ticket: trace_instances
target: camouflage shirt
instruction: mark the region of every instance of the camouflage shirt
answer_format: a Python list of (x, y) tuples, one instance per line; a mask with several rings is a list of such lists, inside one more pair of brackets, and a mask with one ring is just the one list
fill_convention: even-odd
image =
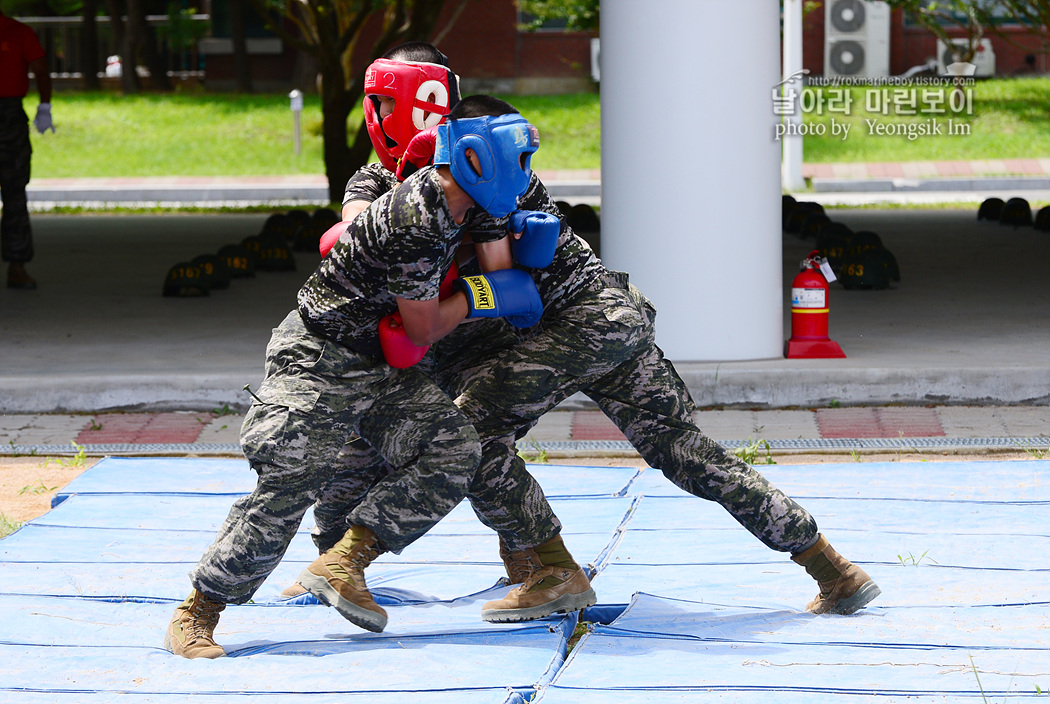
[(435, 170), (427, 167), (416, 173), (397, 188), (387, 192), (357, 217), (299, 291), (298, 308), (306, 326), (316, 333), (366, 354), (380, 354), (377, 328), (379, 319), (397, 310), (396, 298), (427, 300), (437, 297), (440, 283), (450, 267), (464, 231), (483, 211), (473, 206), (460, 226), (454, 222)]
[[(606, 270), (604, 266), (587, 243), (569, 228), (564, 215), (550, 196), (543, 184), (533, 171), (527, 191), (518, 199), (517, 209), (546, 212), (560, 218), (561, 230), (553, 262), (545, 268), (529, 270), (537, 284), (545, 309), (545, 313), (562, 309), (583, 291), (594, 290)], [(495, 219), (484, 215), (479, 221), (471, 226), (471, 236), (477, 241), (492, 241), (498, 233), (506, 234), (508, 218)]]
[[(517, 202), (518, 209), (547, 212), (560, 218), (561, 232), (553, 262), (547, 268), (531, 270), (547, 311), (559, 311), (582, 291), (593, 289), (606, 270), (587, 243), (568, 227), (564, 215), (555, 203), (534, 171), (526, 192)], [(380, 164), (369, 164), (358, 171), (348, 182), (343, 203), (353, 200), (374, 200), (398, 185), (397, 178)], [(479, 217), (470, 228), (470, 239), (479, 242), (494, 241), (506, 236), (508, 218), (493, 218), (479, 211)], [(471, 266), (460, 267), (463, 273), (472, 272)]]
[(373, 202), (399, 184), (395, 175), (379, 163), (370, 163), (361, 168), (348, 180), (343, 199), (343, 205), (351, 201), (362, 201)]

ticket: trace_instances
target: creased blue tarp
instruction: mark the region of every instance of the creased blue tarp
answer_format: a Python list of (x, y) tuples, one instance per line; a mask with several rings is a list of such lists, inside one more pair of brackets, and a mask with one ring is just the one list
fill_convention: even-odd
[(261, 702), (397, 702), (522, 704), (538, 692), (537, 702), (845, 702), (983, 702), (978, 676), (989, 701), (1033, 697), (1050, 689), (1050, 568), (1045, 557), (1050, 546), (1050, 462), (880, 463), (759, 467), (769, 478), (811, 510), (836, 547), (871, 573), (885, 593), (868, 608), (851, 617), (812, 616), (800, 610), (816, 593), (815, 583), (784, 554), (767, 549), (715, 504), (685, 495), (655, 470), (531, 465), (561, 519), (566, 543), (580, 563), (594, 563), (599, 604), (587, 614), (613, 623), (595, 625), (564, 664), (563, 649), (576, 619), (563, 616), (527, 624), (486, 624), (478, 618), (482, 603), (505, 594), (495, 535), (479, 523), (466, 502), (402, 555), (384, 555), (368, 571), (369, 586), (391, 614), (385, 634), (366, 634), (307, 596), (287, 601), (278, 595), (315, 556), (308, 513), (284, 561), (248, 605), (227, 607), (216, 634), (231, 656), (217, 661), (181, 661), (160, 648), (166, 621), (189, 587), (187, 576), (238, 495), (254, 487), (254, 475), (242, 460), (108, 458), (68, 485), (61, 505), (0, 542), (0, 700), (23, 703), (198, 702), (218, 704), (244, 695)]
[[(1022, 497), (1029, 501), (1050, 501), (1050, 479), (1047, 475), (1045, 461), (987, 461), (939, 462), (874, 462), (824, 463), (812, 465), (755, 465), (755, 469), (775, 485), (796, 499), (808, 499), (817, 497), (878, 499), (885, 498), (961, 501), (1015, 501)], [(689, 496), (655, 470), (646, 470), (632, 485), (631, 492), (655, 496)], [(902, 447), (907, 447), (905, 438)]]
[[(193, 458), (111, 458), (100, 462), (59, 491), (52, 504), (58, 504), (72, 494), (115, 494), (156, 493), (235, 495), (248, 493), (255, 488), (256, 476), (245, 459)], [(547, 496), (597, 497), (622, 494), (639, 471), (632, 468), (590, 467), (550, 465), (531, 465), (531, 471), (542, 483)]]
[(611, 690), (661, 688), (673, 681), (677, 687), (743, 692), (763, 689), (778, 702), (780, 691), (865, 695), (980, 695), (981, 686), (989, 696), (1031, 694), (1050, 677), (1050, 632), (1045, 627), (1050, 611), (1047, 606), (1036, 607), (927, 609), (868, 609), (848, 617), (816, 616), (791, 610), (748, 609), (667, 599), (640, 594), (624, 613), (609, 626), (599, 625), (583, 638), (553, 684), (554, 688)]
[[(188, 588), (187, 574), (213, 539), (233, 500), (229, 496), (165, 494), (88, 494), (72, 496), (44, 516), (0, 542), (0, 560), (19, 593), (63, 596), (157, 598), (181, 600)], [(495, 533), (481, 525), (466, 502), (445, 518), (431, 533), (399, 554), (383, 554), (369, 570), (369, 583), (379, 597), (431, 601), (446, 600), (488, 589), (504, 575)], [(632, 499), (611, 497), (550, 500), (564, 523), (564, 536), (582, 563), (598, 561), (630, 511)], [(313, 520), (307, 514), (283, 561), (255, 596), (256, 601), (274, 600), (318, 554), (307, 532)], [(411, 597), (390, 593), (392, 589), (411, 592)], [(8, 581), (0, 577), (0, 594)], [(56, 545), (64, 546), (59, 554), (53, 553)]]

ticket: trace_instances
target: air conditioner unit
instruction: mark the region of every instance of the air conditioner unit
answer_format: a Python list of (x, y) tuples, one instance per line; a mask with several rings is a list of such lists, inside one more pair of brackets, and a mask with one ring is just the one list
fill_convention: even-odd
[[(979, 77), (995, 76), (996, 60), (991, 41), (986, 38), (980, 41), (976, 52), (971, 62), (976, 68), (975, 72), (971, 75)], [(956, 61), (954, 54), (946, 43), (938, 38), (937, 45), (938, 74), (945, 75), (951, 72), (946, 68)], [(965, 47), (967, 39), (953, 39), (951, 43)]]
[(871, 78), (889, 75), (890, 7), (885, 2), (864, 0), (831, 0), (825, 3), (825, 76), (836, 77)]

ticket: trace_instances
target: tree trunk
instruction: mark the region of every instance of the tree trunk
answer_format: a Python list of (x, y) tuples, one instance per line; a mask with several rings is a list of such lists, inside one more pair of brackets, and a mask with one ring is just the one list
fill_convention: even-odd
[[(363, 3), (349, 3), (356, 8), (339, 23), (333, 4), (336, 0), (314, 0), (299, 7), (300, 0), (284, 0), (287, 8), (296, 8), (294, 15), (303, 19), (299, 31), (294, 34), (286, 31), (264, 0), (247, 0), (265, 18), (270, 29), (317, 60), (321, 80), (323, 153), (331, 203), (341, 203), (347, 180), (367, 162), (372, 152), (372, 145), (363, 120), (358, 124), (352, 143), (348, 143), (347, 117), (362, 94), (362, 81), (359, 75), (354, 75), (354, 80), (348, 80), (348, 72), (363, 74), (364, 66), (351, 67), (349, 60), (345, 61), (352, 52), (360, 32), (369, 16), (382, 12), (384, 25), (379, 36), (370, 47), (369, 55), (374, 59), (393, 46), (408, 40), (425, 40), (431, 33), (445, 0), (373, 0)], [(312, 26), (312, 31), (306, 31), (306, 26)]]
[(100, 70), (97, 19), (99, 5), (98, 0), (84, 0), (82, 15), (83, 20), (81, 34), (80, 54), (79, 58), (82, 76), (82, 86), (84, 90), (93, 91), (101, 90), (101, 82), (98, 75)]
[(230, 0), (230, 17), (236, 92), (244, 93), (252, 93), (252, 86), (248, 54), (246, 45), (245, 22), (245, 9), (244, 0)]
[(137, 28), (137, 33), (140, 39), (139, 45), (143, 55), (144, 61), (150, 72), (150, 86), (153, 91), (172, 91), (172, 85), (167, 74), (168, 67), (165, 55), (158, 43), (156, 31), (147, 24), (146, 17), (146, 10), (143, 6), (143, 0), (129, 0), (129, 10), (134, 7), (138, 15), (132, 20)]
[(110, 15), (115, 41), (120, 53), (122, 71), (120, 83), (122, 91), (126, 94), (137, 94), (139, 90), (139, 83), (137, 73), (135, 69), (136, 63), (137, 49), (135, 43), (135, 35), (130, 26), (130, 22), (125, 22), (124, 15), (124, 7), (120, 0), (105, 0)]
[(345, 89), (345, 77), (340, 63), (337, 59), (323, 62), (321, 69), (321, 88), (323, 132), (323, 150), (325, 166), (329, 184), (329, 198), (331, 203), (341, 203), (347, 181), (365, 162), (357, 159), (348, 145), (347, 119), (352, 108)]
[[(156, 34), (148, 25), (145, 18), (144, 0), (127, 0), (128, 14), (128, 20), (126, 30), (127, 35), (133, 37), (135, 59), (141, 58), (150, 73), (150, 86), (152, 90), (159, 91), (170, 90), (170, 83), (167, 77), (167, 68), (157, 49), (156, 42)], [(131, 66), (137, 65), (137, 59)]]

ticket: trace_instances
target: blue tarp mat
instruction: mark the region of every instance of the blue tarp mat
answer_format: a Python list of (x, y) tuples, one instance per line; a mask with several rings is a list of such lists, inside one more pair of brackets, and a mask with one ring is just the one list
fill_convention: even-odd
[[(23, 593), (42, 595), (182, 599), (188, 584), (186, 575), (212, 541), (233, 500), (230, 496), (170, 494), (88, 494), (73, 496), (0, 543), (0, 559)], [(433, 601), (453, 599), (492, 587), (505, 573), (498, 557), (497, 536), (479, 522), (466, 502), (446, 517), (431, 533), (399, 554), (385, 554), (369, 569), (369, 584), (381, 596), (392, 600)], [(565, 539), (572, 544), (574, 554), (583, 564), (599, 562), (631, 509), (631, 498), (551, 498), (551, 502), (563, 522)], [(308, 514), (281, 564), (255, 596), (256, 601), (277, 600), (282, 589), (294, 582), (299, 572), (318, 556), (307, 530), (313, 521)], [(62, 545), (61, 555), (53, 555), (55, 545)]]
[[(1050, 480), (1047, 476), (1044, 461), (976, 461), (972, 462), (871, 462), (831, 463), (815, 465), (755, 465), (755, 469), (775, 485), (797, 500), (818, 497), (878, 499), (887, 498), (960, 501), (972, 500), (993, 501), (1015, 501), (1020, 496), (1029, 501), (1050, 501)], [(631, 491), (652, 496), (690, 496), (655, 470), (647, 470), (632, 484)]]
[[(249, 701), (263, 704), (327, 704), (331, 702), (341, 704), (404, 704), (408, 701), (424, 701), (428, 704), (523, 704), (530, 701), (531, 689), (524, 693), (500, 687), (487, 690), (427, 690), (423, 692), (369, 692), (365, 693), (320, 691), (307, 693), (271, 692), (252, 691)], [(131, 704), (228, 704), (241, 701), (245, 697), (241, 693), (228, 691), (212, 694), (195, 693), (190, 699), (185, 693), (173, 694), (140, 693), (132, 691), (110, 692), (78, 692), (63, 693), (24, 690), (10, 694), (10, 701), (19, 704), (112, 704), (116, 702)], [(341, 681), (348, 679), (344, 672)]]
[(542, 701), (573, 701), (573, 697), (559, 698), (552, 693), (563, 688), (578, 701), (610, 691), (663, 689), (670, 683), (699, 692), (766, 692), (767, 701), (780, 701), (781, 692), (848, 695), (927, 696), (980, 696), (982, 687), (988, 697), (1035, 695), (1050, 676), (1050, 607), (992, 607), (929, 609), (870, 608), (849, 617), (815, 616), (791, 610), (749, 609), (667, 599), (639, 593), (626, 611), (609, 626), (598, 625), (581, 640)]
[(1045, 559), (1050, 543), (1050, 462), (858, 463), (757, 468), (811, 511), (835, 546), (871, 573), (885, 592), (872, 606), (851, 617), (815, 617), (800, 610), (815, 593), (815, 584), (786, 555), (767, 549), (715, 504), (686, 495), (655, 470), (530, 465), (564, 524), (563, 538), (579, 562), (593, 564), (599, 605), (584, 614), (600, 621), (564, 662), (564, 649), (576, 618), (560, 617), (524, 624), (485, 624), (478, 616), (482, 604), (505, 593), (495, 537), (464, 503), (401, 555), (384, 555), (368, 571), (369, 585), (391, 614), (384, 634), (367, 634), (308, 597), (285, 600), (278, 595), (315, 556), (309, 512), (282, 563), (249, 605), (228, 607), (216, 632), (231, 657), (207, 662), (176, 659), (160, 647), (166, 622), (189, 588), (187, 574), (210, 542), (236, 496), (254, 488), (254, 475), (243, 460), (179, 458), (106, 458), (69, 485), (55, 509), (0, 542), (0, 700), (18, 703), (199, 702), (217, 704), (245, 694), (261, 702), (437, 703), (609, 702), (856, 702), (980, 702), (1024, 697), (1050, 691), (1050, 568)]
[[(155, 693), (351, 692), (434, 690), (499, 690), (506, 687), (529, 688), (559, 665), (573, 619), (559, 618), (525, 624), (496, 626), (479, 621), (476, 602), (390, 608), (391, 622), (384, 634), (365, 633), (343, 620), (335, 611), (321, 606), (252, 606), (228, 607), (216, 632), (230, 656), (209, 665), (178, 660), (162, 649), (158, 636), (174, 604), (117, 603), (35, 597), (3, 597), (1, 603), (18, 638), (5, 638), (0, 648), (0, 690), (23, 686), (26, 671), (32, 671), (36, 689)], [(481, 701), (503, 701), (502, 697), (489, 697)]]
[[(107, 458), (59, 491), (53, 501), (54, 506), (73, 494), (121, 494), (148, 493), (237, 495), (248, 493), (254, 489), (256, 476), (245, 459), (196, 458)], [(532, 465), (533, 473), (541, 482), (548, 497), (621, 495), (640, 470), (629, 468), (583, 467), (551, 465)]]

